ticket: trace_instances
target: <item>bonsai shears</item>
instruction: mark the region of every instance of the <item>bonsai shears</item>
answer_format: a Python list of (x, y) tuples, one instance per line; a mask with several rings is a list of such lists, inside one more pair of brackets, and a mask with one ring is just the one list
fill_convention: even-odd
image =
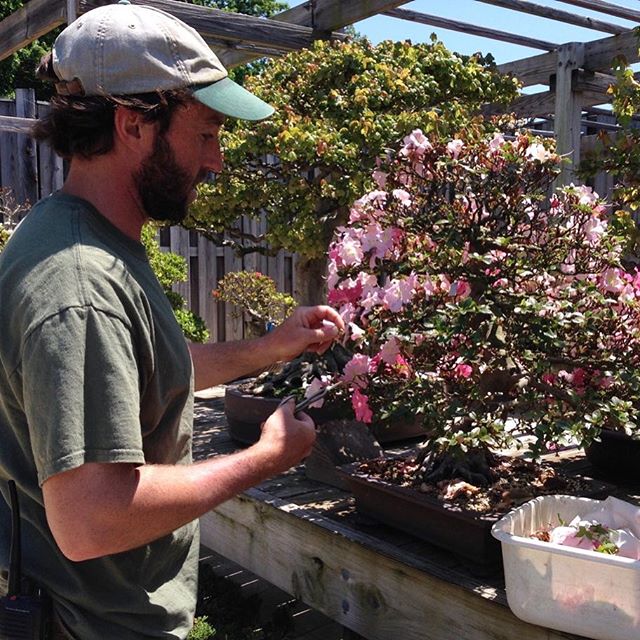
[[(338, 382), (324, 386), (313, 394), (295, 403), (294, 415), (308, 408), (316, 402), (322, 399), (331, 391), (342, 384), (343, 384), (343, 380)], [(281, 406), (292, 400), (296, 400), (295, 395), (288, 395), (280, 402), (279, 406)]]

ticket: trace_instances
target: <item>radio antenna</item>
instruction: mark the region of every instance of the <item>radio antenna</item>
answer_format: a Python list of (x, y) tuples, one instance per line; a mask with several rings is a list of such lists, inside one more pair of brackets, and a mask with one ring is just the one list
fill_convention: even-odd
[(10, 495), (11, 517), (12, 528), (10, 552), (10, 562), (8, 580), (8, 590), (7, 595), (10, 597), (19, 595), (21, 586), (21, 537), (20, 514), (16, 484), (14, 480), (9, 480), (8, 483)]

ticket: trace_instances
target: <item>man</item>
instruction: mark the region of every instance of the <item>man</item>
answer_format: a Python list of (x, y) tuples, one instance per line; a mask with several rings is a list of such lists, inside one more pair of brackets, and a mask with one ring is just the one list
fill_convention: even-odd
[(217, 134), (226, 116), (257, 120), (270, 116), (272, 108), (228, 79), (227, 73), (196, 31), (164, 12), (123, 2), (92, 10), (67, 27), (55, 42), (52, 58), (41, 69), (55, 79), (58, 93), (50, 116), (36, 125), (35, 136), (49, 141), (71, 164), (62, 190), (37, 204), (17, 229), (0, 257), (0, 490), (0, 568), (7, 569), (10, 539), (7, 480), (16, 480), (22, 513), (23, 565), (25, 573), (51, 595), (57, 636), (86, 640), (138, 640), (142, 638), (185, 638), (191, 626), (195, 606), (198, 550), (197, 518), (237, 493), (300, 462), (309, 452), (316, 436), (311, 419), (286, 404), (265, 422), (259, 443), (235, 454), (190, 465), (193, 390), (213, 386), (306, 350), (324, 351), (344, 324), (330, 307), (299, 308), (284, 324), (261, 339), (236, 343), (187, 345), (140, 245), (141, 226), (150, 218), (181, 220), (195, 195), (195, 185), (210, 173), (223, 170)]

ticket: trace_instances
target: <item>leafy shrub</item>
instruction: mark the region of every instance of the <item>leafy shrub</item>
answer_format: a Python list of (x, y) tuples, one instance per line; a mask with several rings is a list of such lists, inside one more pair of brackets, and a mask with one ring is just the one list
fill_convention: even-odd
[(170, 302), (177, 320), (181, 327), (186, 338), (193, 342), (206, 342), (209, 338), (209, 332), (203, 320), (196, 314), (185, 308), (186, 301), (181, 295), (171, 289), (175, 283), (186, 281), (188, 276), (186, 260), (182, 256), (169, 252), (162, 252), (156, 238), (156, 226), (147, 223), (142, 230), (142, 241), (148, 256), (150, 264)]

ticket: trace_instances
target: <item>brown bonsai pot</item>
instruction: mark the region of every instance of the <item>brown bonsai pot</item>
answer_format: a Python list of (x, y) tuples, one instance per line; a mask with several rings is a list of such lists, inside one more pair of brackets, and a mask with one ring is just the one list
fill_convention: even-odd
[[(257, 396), (243, 391), (240, 387), (249, 381), (245, 380), (227, 387), (225, 393), (225, 413), (231, 438), (236, 442), (246, 445), (256, 443), (260, 436), (260, 426), (277, 408), (280, 402), (280, 398)], [(424, 437), (424, 431), (419, 421), (399, 421), (390, 425), (382, 427), (374, 424), (371, 428), (373, 435), (379, 443), (385, 443), (417, 437)], [(326, 402), (323, 407), (306, 410), (317, 424), (322, 424), (331, 420), (337, 420), (343, 417), (343, 411), (341, 407)]]
[(358, 462), (341, 467), (349, 488), (354, 495), (358, 512), (422, 539), (462, 557), (480, 571), (489, 571), (499, 566), (501, 558), (501, 550), (499, 542), (491, 536), (491, 528), (500, 516), (474, 513), (440, 501), (415, 489), (396, 485), (377, 478), (358, 473)]
[(624, 433), (605, 429), (600, 432), (599, 440), (593, 442), (585, 448), (585, 456), (596, 470), (600, 471), (606, 478), (640, 485), (640, 441)]

